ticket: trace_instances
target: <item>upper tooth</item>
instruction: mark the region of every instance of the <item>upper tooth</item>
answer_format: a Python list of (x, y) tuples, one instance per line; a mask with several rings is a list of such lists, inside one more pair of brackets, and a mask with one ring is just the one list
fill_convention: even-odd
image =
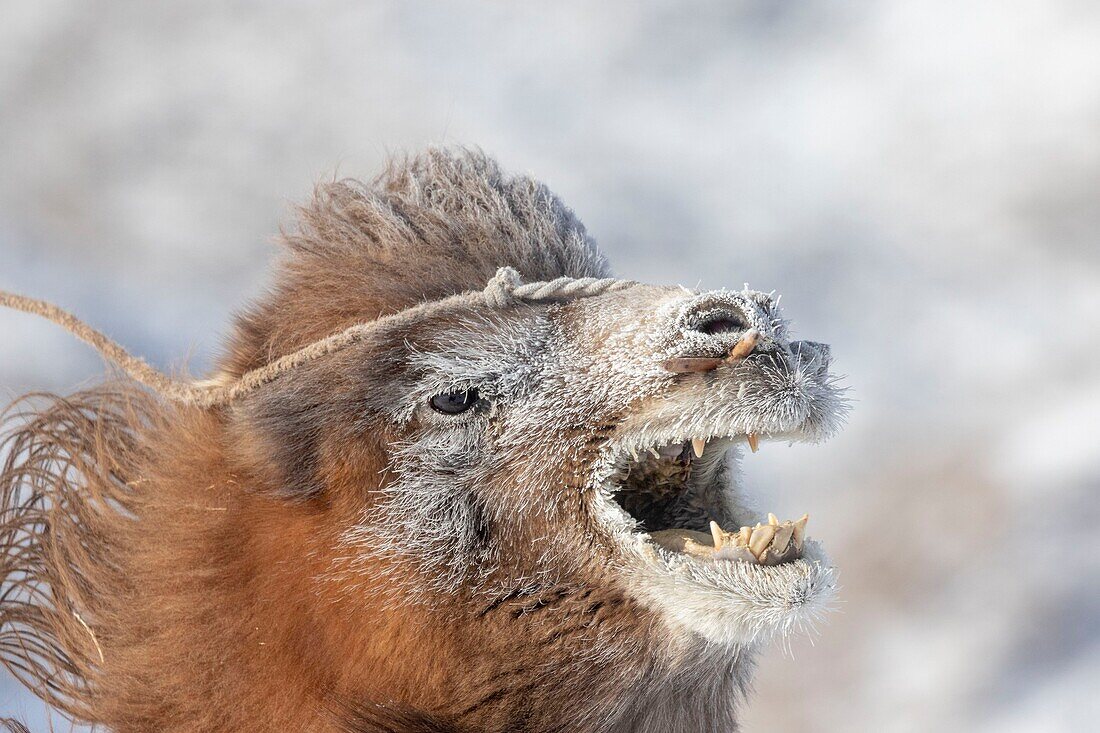
[(750, 448), (753, 453), (758, 452), (758, 435), (754, 433), (748, 433), (746, 437)]
[(691, 443), (696, 457), (703, 457), (704, 451), (706, 444), (706, 440), (702, 438), (692, 438)]

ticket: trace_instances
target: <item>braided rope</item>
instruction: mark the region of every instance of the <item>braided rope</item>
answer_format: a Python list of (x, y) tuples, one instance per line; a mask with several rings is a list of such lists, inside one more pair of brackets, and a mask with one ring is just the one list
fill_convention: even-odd
[(411, 320), (433, 310), (456, 305), (482, 303), (495, 308), (509, 307), (519, 302), (590, 297), (633, 287), (638, 282), (613, 278), (577, 278), (561, 277), (551, 281), (524, 283), (515, 268), (501, 267), (482, 291), (472, 291), (420, 304), (370, 322), (356, 324), (246, 373), (232, 383), (194, 382), (172, 378), (129, 353), (120, 345), (66, 311), (50, 303), (0, 290), (0, 306), (42, 317), (60, 326), (95, 349), (104, 359), (118, 367), (134, 380), (168, 400), (204, 408), (223, 406), (300, 366), (360, 342), (384, 327)]
[(190, 392), (188, 383), (173, 379), (159, 371), (140, 358), (129, 354), (123, 347), (62, 309), (50, 303), (0, 290), (0, 306), (39, 316), (53, 322), (89, 345), (99, 353), (105, 360), (118, 366), (134, 380), (169, 399), (185, 402)]

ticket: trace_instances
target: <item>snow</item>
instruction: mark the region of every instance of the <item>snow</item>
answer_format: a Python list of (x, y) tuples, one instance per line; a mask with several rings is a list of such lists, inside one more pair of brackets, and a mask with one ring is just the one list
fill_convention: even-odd
[[(847, 4), (702, 1), (689, 6), (564, 2), (546, 6), (412, 2), (377, 6), (338, 0), (307, 10), (291, 3), (126, 4), (53, 0), (6, 7), (0, 34), (0, 286), (61, 302), (163, 368), (188, 363), (197, 374), (212, 362), (231, 311), (260, 289), (278, 225), (317, 180), (337, 175), (372, 176), (388, 152), (456, 142), (481, 145), (511, 168), (536, 173), (574, 205), (624, 277), (692, 286), (778, 288), (798, 336), (832, 343), (836, 368), (848, 374), (857, 400), (850, 428), (826, 447), (767, 448), (745, 462), (748, 476), (785, 516), (811, 512), (811, 527), (841, 567), (842, 609), (816, 638), (766, 656), (747, 713), (746, 730), (1063, 730), (1095, 721), (1100, 670), (1100, 538), (1098, 534), (1100, 359), (1099, 137), (1100, 13), (1087, 4), (1061, 0)], [(55, 329), (20, 315), (0, 314), (0, 391), (68, 390), (101, 371), (99, 360)], [(42, 729), (39, 705), (0, 677), (0, 713), (22, 715)]]

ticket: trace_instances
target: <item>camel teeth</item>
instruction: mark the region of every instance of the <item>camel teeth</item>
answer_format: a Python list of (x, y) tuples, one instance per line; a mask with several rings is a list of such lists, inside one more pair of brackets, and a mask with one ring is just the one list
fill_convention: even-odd
[(802, 518), (793, 523), (793, 537), (796, 547), (800, 550), (803, 544), (805, 536), (805, 528), (808, 521), (808, 514), (804, 514)]
[(723, 547), (725, 535), (718, 523), (714, 521), (710, 521), (710, 529), (714, 544), (714, 550), (717, 551)]
[(763, 552), (770, 544), (775, 535), (776, 529), (773, 525), (765, 525), (753, 530), (749, 547), (750, 551), (759, 558), (761, 557)]
[(775, 536), (771, 544), (771, 548), (782, 557), (787, 555), (787, 552), (791, 543), (794, 528), (792, 523), (787, 522), (776, 529)]
[(706, 444), (706, 440), (703, 438), (692, 438), (691, 442), (694, 453), (696, 457), (700, 458), (703, 456)]

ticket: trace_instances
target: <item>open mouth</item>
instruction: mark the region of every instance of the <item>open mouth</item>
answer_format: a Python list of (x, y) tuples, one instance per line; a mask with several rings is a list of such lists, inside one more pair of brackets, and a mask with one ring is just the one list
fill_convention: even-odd
[(819, 546), (805, 535), (808, 516), (782, 522), (773, 514), (761, 515), (749, 508), (736, 479), (736, 462), (729, 459), (758, 448), (759, 438), (755, 432), (704, 437), (665, 436), (656, 440), (621, 438), (607, 452), (599, 488), (601, 513), (625, 550), (630, 587), (636, 594), (677, 622), (713, 641), (747, 643), (810, 626), (828, 606), (835, 589), (835, 574)]
[[(794, 521), (781, 521), (769, 512), (766, 522), (730, 527), (726, 509), (714, 496), (699, 490), (699, 480), (693, 481), (693, 473), (714, 473), (714, 463), (704, 463), (708, 441), (702, 437), (690, 440), (647, 449), (642, 453), (632, 452), (628, 462), (618, 467), (611, 479), (614, 490), (611, 498), (638, 523), (638, 528), (648, 534), (651, 541), (670, 552), (687, 554), (699, 560), (717, 562), (737, 562), (773, 566), (799, 559), (803, 553), (808, 515)], [(724, 452), (730, 447), (728, 439), (715, 441), (711, 453)], [(758, 435), (751, 433), (745, 436), (746, 443), (754, 453), (758, 447)], [(724, 525), (718, 518), (728, 519)]]

